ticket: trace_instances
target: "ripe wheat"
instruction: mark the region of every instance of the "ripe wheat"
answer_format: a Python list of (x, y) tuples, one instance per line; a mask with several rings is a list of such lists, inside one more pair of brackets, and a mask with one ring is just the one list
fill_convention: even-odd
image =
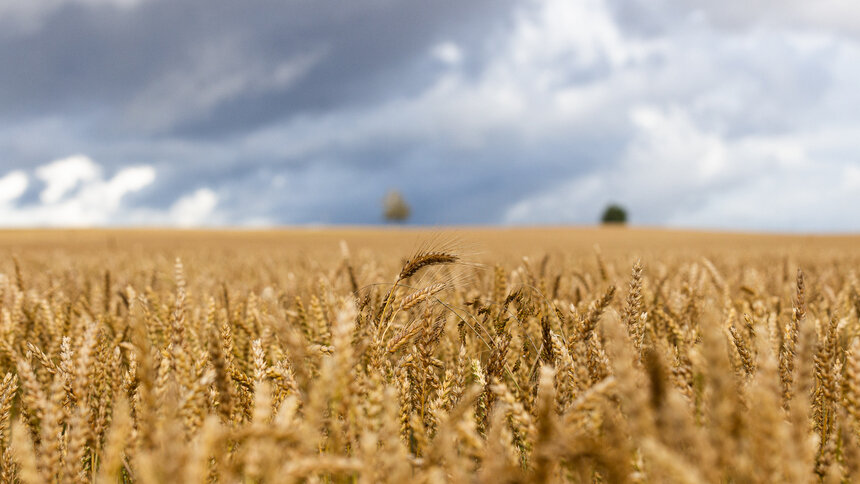
[(854, 482), (860, 479), (860, 292), (855, 259), (806, 258), (801, 270), (788, 254), (783, 265), (764, 262), (740, 250), (718, 254), (664, 252), (636, 258), (597, 249), (589, 255), (549, 254), (533, 269), (528, 260), (489, 259), (491, 269), (461, 264), (466, 258), (447, 249), (424, 249), (399, 267), (378, 252), (353, 257), (344, 243), (340, 255), (287, 267), (264, 255), (247, 255), (241, 270), (208, 256), (169, 260), (158, 250), (143, 258), (98, 255), (77, 249), (15, 259), (8, 274), (0, 276), (0, 481), (25, 483), (62, 482), (271, 482)]

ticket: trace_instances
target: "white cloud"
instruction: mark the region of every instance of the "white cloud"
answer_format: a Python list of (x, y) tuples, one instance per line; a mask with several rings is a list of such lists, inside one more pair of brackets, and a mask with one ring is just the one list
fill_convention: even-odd
[(856, 231), (856, 225), (852, 226), (852, 207), (860, 206), (860, 185), (852, 177), (851, 168), (831, 163), (807, 163), (802, 169), (790, 171), (772, 171), (769, 175), (740, 180), (716, 193), (708, 193), (701, 205), (692, 210), (680, 212), (668, 221), (671, 225), (693, 227), (713, 227), (757, 230), (764, 229), (799, 231), (824, 231), (843, 230)]
[[(419, 144), (431, 141), (459, 150), (478, 150), (487, 148), (493, 137), (504, 132), (532, 143), (566, 137), (578, 128), (603, 122), (610, 110), (636, 94), (640, 75), (635, 68), (666, 48), (662, 41), (627, 40), (622, 34), (604, 1), (530, 0), (514, 14), (512, 31), (503, 37), (488, 40), (492, 50), (483, 70), (474, 76), (448, 70), (425, 90), (413, 96), (353, 109), (345, 109), (269, 126), (247, 137), (245, 145), (252, 151), (257, 146), (279, 146), (274, 156), (294, 158), (308, 157), (334, 146), (341, 150), (371, 146), (397, 139)], [(619, 70), (616, 75), (601, 82), (571, 83), (571, 77), (605, 66)], [(454, 62), (461, 54), (459, 45), (446, 42), (433, 46), (431, 55)]]
[(454, 66), (460, 64), (463, 59), (463, 53), (460, 47), (456, 43), (448, 41), (438, 44), (432, 49), (431, 54), (440, 61), (446, 64)]
[[(76, 155), (48, 163), (35, 169), (36, 178), (45, 184), (37, 202), (21, 203), (19, 199), (26, 191), (29, 185), (29, 176), (22, 170), (12, 171), (0, 177), (0, 226), (15, 226), (84, 227), (114, 225), (152, 225), (185, 227), (223, 224), (225, 218), (215, 210), (219, 201), (217, 193), (208, 187), (200, 188), (177, 199), (169, 208), (161, 210), (145, 206), (130, 206), (124, 203), (126, 196), (151, 186), (157, 180), (154, 167), (147, 165), (129, 166), (122, 168), (110, 177), (104, 177), (102, 167), (86, 155)], [(261, 217), (250, 217), (250, 223), (263, 224)]]
[(852, 229), (844, 215), (847, 207), (860, 205), (860, 170), (840, 157), (821, 150), (823, 141), (834, 136), (825, 132), (804, 136), (782, 135), (748, 135), (730, 138), (697, 125), (687, 112), (681, 108), (661, 109), (651, 106), (638, 106), (631, 110), (630, 117), (634, 130), (633, 139), (619, 161), (590, 175), (562, 182), (553, 189), (521, 200), (509, 208), (504, 221), (511, 223), (566, 221), (593, 223), (601, 210), (608, 202), (620, 202), (630, 208), (632, 219), (638, 223), (701, 228), (730, 228), (801, 231)]
[(91, 195), (110, 210), (117, 210), (124, 195), (138, 191), (153, 183), (155, 179), (155, 170), (150, 166), (132, 166), (124, 168), (120, 171), (111, 179), (102, 185), (90, 186), (84, 193), (84, 195)]
[(667, 6), (676, 11), (691, 11), (705, 16), (718, 26), (730, 28), (765, 26), (790, 29), (794, 30), (799, 29), (835, 32), (842, 32), (854, 35), (860, 34), (860, 3), (853, 0), (820, 0), (813, 2), (797, 0), (670, 0)]
[(213, 212), (218, 202), (218, 198), (215, 192), (207, 188), (201, 188), (192, 193), (181, 198), (172, 205), (169, 211), (169, 221), (174, 225), (185, 227), (194, 226), (213, 225)]
[(0, 178), (0, 206), (14, 201), (24, 194), (28, 186), (29, 182), (26, 173), (20, 170), (11, 172)]
[(92, 182), (101, 176), (100, 167), (89, 158), (83, 155), (76, 155), (71, 157), (60, 159), (36, 169), (36, 176), (46, 184), (45, 188), (40, 194), (40, 198), (43, 203), (52, 204), (57, 202), (80, 183)]
[(645, 44), (626, 39), (615, 21), (605, 0), (582, 0), (576, 1), (554, 0), (530, 1), (531, 8), (520, 11), (511, 39), (512, 59), (515, 64), (528, 69), (525, 73), (540, 65), (544, 71), (564, 71), (564, 65), (552, 65), (561, 62), (581, 67), (605, 63), (615, 66), (620, 66), (647, 54), (648, 49)]
[(11, 206), (7, 202), (18, 199), (27, 187), (27, 175), (19, 170), (0, 178), (0, 187), (12, 187), (5, 205), (0, 202), (0, 225), (11, 226), (94, 226), (115, 223), (122, 223), (125, 215), (121, 199), (148, 186), (155, 180), (155, 169), (150, 166), (130, 166), (122, 169), (109, 179), (103, 178), (101, 167), (85, 155), (77, 155), (72, 157), (61, 159), (39, 167), (35, 170), (37, 178), (45, 182), (45, 188), (40, 194), (40, 203)]

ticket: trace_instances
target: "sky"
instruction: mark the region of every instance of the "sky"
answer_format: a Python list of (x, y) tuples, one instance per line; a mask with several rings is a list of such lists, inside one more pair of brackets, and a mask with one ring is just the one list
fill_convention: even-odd
[(0, 226), (223, 226), (238, 227), (382, 223), (382, 199), (389, 190), (399, 190), (413, 209), (409, 223), (427, 225), (470, 224), (594, 224), (609, 202), (625, 206), (634, 225), (714, 229), (808, 232), (860, 232), (860, 39), (860, 3), (853, 0), (442, 0), (427, 2), (399, 0), (0, 0)]

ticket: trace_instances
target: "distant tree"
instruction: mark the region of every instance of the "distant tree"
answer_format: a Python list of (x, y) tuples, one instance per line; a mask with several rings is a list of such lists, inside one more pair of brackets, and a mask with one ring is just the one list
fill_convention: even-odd
[(386, 195), (383, 201), (384, 216), (386, 221), (399, 223), (408, 219), (411, 211), (409, 206), (400, 192), (395, 190), (391, 190)]
[(627, 213), (625, 209), (619, 205), (615, 204), (610, 204), (605, 210), (602, 216), (601, 220), (603, 224), (626, 224), (627, 220)]

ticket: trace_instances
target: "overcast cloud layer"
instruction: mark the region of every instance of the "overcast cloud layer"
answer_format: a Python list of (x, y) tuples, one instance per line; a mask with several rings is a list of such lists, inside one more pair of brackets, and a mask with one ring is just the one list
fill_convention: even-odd
[(381, 222), (381, 200), (388, 189), (400, 189), (413, 207), (413, 224), (480, 224), (593, 223), (609, 201), (626, 205), (635, 224), (687, 227), (803, 231), (860, 231), (860, 17), (860, 7), (852, 0), (711, 0), (441, 0), (427, 3), (402, 0), (242, 0), (0, 0), (0, 226), (365, 224)]

